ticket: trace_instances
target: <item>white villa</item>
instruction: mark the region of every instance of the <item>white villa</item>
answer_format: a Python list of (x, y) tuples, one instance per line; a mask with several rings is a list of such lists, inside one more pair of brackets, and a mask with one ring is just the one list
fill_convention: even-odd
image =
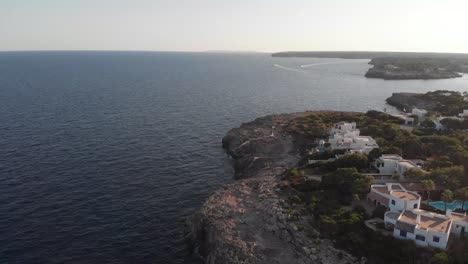
[(398, 174), (401, 178), (405, 172), (410, 169), (416, 169), (421, 170), (421, 167), (416, 164), (412, 161), (403, 159), (401, 156), (394, 154), (385, 154), (378, 158), (374, 162), (374, 166), (379, 172), (379, 174), (388, 175)]
[(419, 246), (428, 246), (446, 249), (452, 223), (451, 218), (444, 215), (441, 215), (418, 209), (406, 210), (401, 213), (391, 212), (387, 212), (385, 215), (385, 225), (389, 228), (393, 228), (393, 237), (400, 239), (406, 239), (413, 240)]
[(459, 117), (462, 118), (468, 118), (468, 109), (464, 109), (466, 110), (463, 110), (463, 112), (459, 114)]
[(383, 185), (379, 185), (375, 184), (371, 186), (371, 190), (367, 197), (367, 199), (377, 205), (383, 206), (392, 212), (400, 212), (404, 210), (414, 209), (419, 208), (421, 198), (417, 192), (407, 191), (402, 185), (398, 183), (388, 183)]
[(356, 122), (347, 123), (342, 121), (335, 124), (332, 128), (330, 134), (332, 136), (336, 134), (342, 134), (344, 135), (350, 133), (356, 133), (357, 131), (357, 136), (359, 135), (360, 131), (360, 130), (356, 128)]
[(419, 122), (424, 121), (428, 112), (427, 111), (423, 109), (413, 108), (412, 110), (412, 114), (418, 117), (418, 120)]
[[(446, 128), (446, 126), (441, 123), (442, 120), (447, 119), (453, 119), (461, 121), (465, 120), (464, 119), (463, 117), (451, 116), (440, 116), (436, 118), (437, 119), (433, 121), (436, 130), (445, 130)], [(458, 115), (462, 115), (464, 113), (462, 113)], [(466, 111), (465, 109), (464, 111)]]
[(405, 125), (414, 125), (414, 123), (415, 119), (408, 114), (406, 113), (404, 114), (391, 114), (391, 116), (398, 118), (404, 121)]
[(468, 117), (468, 110), (464, 109), (463, 112), (458, 114), (458, 116), (440, 116), (436, 118), (437, 119), (433, 121), (436, 130), (445, 130), (446, 128), (441, 122), (442, 120), (447, 119), (453, 119), (461, 121), (464, 121), (466, 117), (467, 119)]
[(371, 150), (378, 147), (377, 143), (372, 137), (360, 135), (360, 130), (356, 128), (356, 123), (354, 122), (349, 123), (345, 122), (340, 122), (335, 124), (331, 130), (329, 141), (330, 144), (333, 149), (342, 149), (363, 154), (369, 154)]
[(385, 213), (384, 220), (386, 228), (393, 229), (393, 235), (395, 238), (413, 240), (419, 246), (428, 246), (446, 249), (451, 234), (459, 235), (468, 229), (468, 216), (447, 210), (446, 216), (419, 209), (421, 198), (416, 192), (407, 191), (401, 184), (388, 183), (385, 185), (371, 185), (371, 191), (368, 195), (368, 200), (372, 201), (377, 205), (385, 206), (389, 211)]

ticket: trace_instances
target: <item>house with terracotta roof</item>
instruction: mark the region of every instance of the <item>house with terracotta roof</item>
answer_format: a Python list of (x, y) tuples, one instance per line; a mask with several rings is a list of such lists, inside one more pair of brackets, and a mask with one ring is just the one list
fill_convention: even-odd
[(377, 184), (371, 185), (371, 189), (367, 197), (368, 201), (371, 201), (374, 205), (379, 206), (383, 206), (392, 212), (400, 212), (404, 210), (419, 208), (421, 200), (421, 198), (418, 193), (406, 190), (401, 184), (397, 183), (386, 183), (388, 184), (379, 185)]
[(464, 214), (456, 213), (449, 210), (448, 209), (448, 213), (449, 217), (451, 217), (453, 223), (452, 224), (452, 230), (451, 228), (452, 233), (458, 235), (458, 236), (463, 235), (467, 232), (468, 232), (468, 216)]
[(402, 184), (396, 183), (388, 183), (384, 185), (372, 185), (369, 193), (367, 199), (377, 205), (385, 206), (388, 210), (384, 216), (384, 221), (386, 229), (393, 229), (393, 235), (395, 238), (413, 240), (419, 246), (427, 246), (446, 249), (451, 234), (458, 236), (464, 234), (468, 229), (468, 218), (465, 214), (455, 213), (449, 210), (443, 215), (419, 209), (421, 198), (417, 193), (406, 189)]
[(446, 249), (452, 225), (452, 219), (446, 216), (418, 209), (413, 209), (409, 210), (404, 210), (402, 213), (386, 212), (384, 220), (386, 228), (393, 228), (393, 237), (400, 239), (406, 239), (413, 240), (419, 246), (429, 246), (444, 249)]

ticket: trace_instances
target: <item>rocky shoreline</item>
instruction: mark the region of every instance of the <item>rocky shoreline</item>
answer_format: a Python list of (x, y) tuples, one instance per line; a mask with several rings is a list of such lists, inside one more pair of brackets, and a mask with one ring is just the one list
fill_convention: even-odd
[(392, 93), (391, 97), (387, 98), (386, 101), (389, 104), (396, 107), (401, 110), (411, 111), (414, 108), (427, 109), (431, 109), (436, 105), (432, 102), (430, 102), (419, 97), (423, 94), (419, 93)]
[(235, 182), (225, 186), (212, 195), (198, 212), (193, 215), (189, 222), (191, 237), (197, 252), (203, 259), (205, 263), (213, 264), (218, 263), (232, 264), (243, 263), (267, 264), (274, 263), (338, 263), (360, 263), (357, 259), (345, 252), (334, 248), (332, 242), (321, 238), (317, 231), (309, 229), (307, 233), (299, 230), (296, 226), (288, 221), (287, 204), (287, 197), (282, 190), (288, 187), (288, 182), (283, 180), (281, 176), (286, 169), (297, 164), (301, 160), (295, 138), (287, 132), (287, 125), (292, 120), (308, 113), (294, 113), (263, 117), (242, 125), (229, 131), (223, 139), (223, 146), (233, 158), (233, 165), (235, 169)]
[(386, 80), (404, 80), (421, 79), (425, 80), (434, 79), (439, 79), (458, 78), (463, 76), (459, 73), (467, 70), (456, 62), (448, 59), (432, 58), (421, 57), (419, 58), (391, 57), (378, 57), (373, 59), (368, 63), (374, 66), (366, 72), (365, 77), (370, 78), (380, 78)]
[(374, 66), (375, 67), (371, 68), (366, 72), (365, 77), (370, 78), (378, 78), (386, 80), (409, 80), (420, 79), (424, 80), (435, 79), (441, 79), (458, 78), (463, 76), (456, 72), (434, 69), (422, 71), (400, 71), (394, 68)]

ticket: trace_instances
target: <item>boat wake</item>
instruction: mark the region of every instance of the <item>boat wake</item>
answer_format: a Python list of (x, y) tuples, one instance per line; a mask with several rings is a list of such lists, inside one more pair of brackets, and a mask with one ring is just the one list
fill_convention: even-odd
[(339, 64), (350, 63), (348, 62), (325, 62), (323, 63), (319, 63), (309, 64), (299, 66), (302, 68), (306, 68), (316, 66), (322, 65), (333, 64)]
[(278, 64), (274, 64), (273, 66), (286, 70), (297, 72), (306, 73), (305, 71), (300, 70), (296, 69), (283, 66)]

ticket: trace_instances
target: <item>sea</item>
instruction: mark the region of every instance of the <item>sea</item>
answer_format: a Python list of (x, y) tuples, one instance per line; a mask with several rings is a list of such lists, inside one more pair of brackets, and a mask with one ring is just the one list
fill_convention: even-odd
[(446, 80), (388, 81), (364, 78), (370, 60), (357, 60), (302, 58), (274, 58), (264, 53), (180, 53), (170, 52), (40, 51), (34, 52), (0, 52), (0, 263), (161, 263), (165, 264), (198, 263), (188, 248), (186, 221), (216, 189), (232, 181), (233, 171), (231, 161), (221, 147), (221, 141), (227, 130), (264, 115), (309, 110), (329, 110), (360, 111), (393, 109), (384, 102), (393, 92), (425, 92), (441, 89), (468, 91), (468, 77)]

